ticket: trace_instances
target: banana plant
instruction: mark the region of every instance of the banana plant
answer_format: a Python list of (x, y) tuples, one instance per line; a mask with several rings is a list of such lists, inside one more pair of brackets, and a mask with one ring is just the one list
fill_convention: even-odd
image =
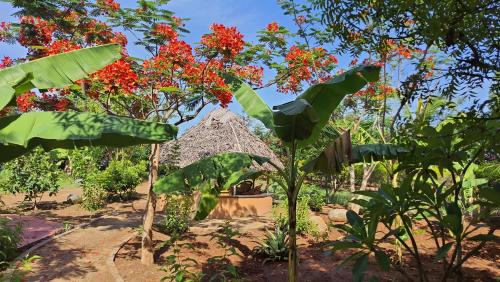
[[(157, 143), (169, 140), (176, 136), (177, 130), (175, 126), (165, 124), (136, 120), (128, 118), (90, 113), (72, 112), (31, 112), (0, 117), (0, 163), (11, 160), (24, 154), (38, 146), (42, 146), (46, 150), (57, 148), (73, 148), (81, 146), (101, 145), (118, 147), (146, 143)], [(54, 88), (60, 88), (71, 85), (117, 60), (121, 57), (121, 46), (117, 44), (108, 44), (64, 53), (43, 58), (20, 64), (0, 70), (0, 110), (14, 105), (16, 96), (32, 89), (44, 90)]]
[[(227, 82), (231, 85), (236, 99), (248, 115), (259, 120), (283, 142), (287, 150), (288, 161), (283, 168), (269, 160), (266, 161), (275, 168), (280, 178), (276, 180), (282, 188), (286, 191), (288, 199), (289, 227), (289, 281), (297, 282), (297, 262), (298, 264), (296, 237), (296, 210), (298, 194), (304, 180), (309, 173), (319, 170), (330, 173), (338, 172), (343, 164), (349, 162), (353, 158), (352, 151), (357, 155), (353, 156), (362, 159), (358, 154), (369, 152), (374, 157), (380, 155), (387, 157), (393, 157), (402, 150), (395, 145), (387, 144), (369, 148), (359, 147), (352, 148), (349, 131), (345, 132), (316, 157), (307, 162), (300, 168), (296, 156), (298, 150), (307, 146), (314, 145), (323, 129), (330, 119), (333, 112), (339, 105), (345, 96), (356, 92), (363, 88), (367, 83), (377, 81), (379, 77), (380, 67), (369, 65), (357, 67), (334, 77), (329, 81), (312, 86), (294, 100), (285, 104), (274, 106), (272, 110), (249, 85), (233, 77), (226, 77)], [(158, 193), (168, 193), (174, 187), (165, 181), (158, 181), (154, 190)], [(238, 171), (232, 171), (230, 179), (238, 179)], [(190, 172), (199, 174), (200, 170)], [(185, 176), (185, 178), (194, 176)]]

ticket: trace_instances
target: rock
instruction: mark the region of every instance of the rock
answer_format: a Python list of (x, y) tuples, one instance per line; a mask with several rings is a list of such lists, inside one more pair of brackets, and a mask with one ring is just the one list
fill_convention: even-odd
[(340, 209), (336, 208), (338, 209), (331, 209), (328, 213), (328, 217), (331, 221), (338, 222), (345, 222), (347, 221), (347, 217), (346, 216), (347, 210), (345, 209)]
[(67, 198), (66, 202), (72, 204), (81, 203), (82, 199), (81, 195), (73, 194), (69, 194), (67, 197)]
[(310, 218), (311, 220), (317, 227), (318, 234), (321, 235), (326, 234), (328, 231), (328, 227), (324, 220), (319, 216), (311, 216)]

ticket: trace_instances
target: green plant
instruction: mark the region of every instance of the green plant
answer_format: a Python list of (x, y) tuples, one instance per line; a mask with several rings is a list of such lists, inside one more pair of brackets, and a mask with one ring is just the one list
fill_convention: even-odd
[[(28, 256), (19, 261), (20, 262), (7, 264), (5, 265), (8, 266), (9, 270), (0, 273), (0, 281), (5, 282), (17, 282), (24, 281), (27, 273), (32, 271), (32, 263), (42, 258), (39, 256), (34, 255), (32, 256)], [(0, 259), (0, 270), (1, 266), (2, 261)]]
[(208, 263), (210, 264), (214, 271), (209, 280), (210, 281), (231, 281), (238, 280), (239, 276), (236, 267), (230, 262), (230, 258), (236, 256), (240, 256), (237, 252), (236, 248), (232, 244), (236, 237), (241, 235), (240, 233), (232, 228), (229, 221), (226, 221), (217, 231), (211, 234), (210, 242), (215, 240), (215, 244), (222, 248), (225, 252), (219, 256), (214, 256), (208, 259)]
[(0, 217), (0, 270), (4, 268), (8, 265), (7, 261), (13, 259), (17, 251), (17, 247), (21, 240), (22, 224), (18, 222), (14, 223), (9, 219)]
[(286, 261), (288, 258), (288, 237), (286, 229), (276, 226), (274, 232), (267, 231), (265, 238), (257, 243), (258, 244), (254, 249), (254, 253), (261, 256), (265, 257), (263, 263), (270, 261)]
[(93, 212), (105, 207), (107, 201), (108, 195), (107, 191), (103, 187), (99, 176), (100, 172), (95, 172), (86, 176), (84, 183), (83, 190), (83, 194), (81, 206), (85, 209)]
[[(411, 139), (410, 143), (414, 149), (410, 155), (400, 160), (398, 170), (404, 173), (404, 178), (398, 181), (398, 185), (383, 184), (378, 191), (360, 191), (355, 193), (368, 198), (353, 200), (363, 207), (363, 218), (352, 212), (348, 214), (349, 226), (337, 226), (347, 233), (346, 239), (334, 245), (334, 249), (355, 249), (355, 271), (361, 275), (366, 269), (369, 253), (374, 252), (378, 263), (385, 269), (389, 268), (387, 253), (380, 248), (381, 240), (375, 237), (377, 223), (382, 223), (385, 227), (381, 239), (392, 239), (408, 254), (414, 258), (420, 281), (429, 281), (428, 273), (424, 267), (420, 247), (415, 237), (416, 233), (422, 232), (422, 228), (415, 231), (415, 222), (425, 222), (425, 229), (432, 237), (435, 247), (434, 261), (442, 263), (443, 268), (441, 280), (446, 281), (453, 275), (458, 281), (463, 280), (462, 266), (469, 259), (480, 251), (488, 242), (500, 240), (494, 233), (498, 226), (491, 219), (491, 212), (500, 206), (500, 190), (496, 187), (489, 187), (486, 182), (475, 178), (472, 172), (481, 153), (496, 145), (497, 124), (484, 119), (466, 118), (462, 116), (454, 116), (434, 126), (413, 127), (415, 139)], [(392, 265), (410, 280), (405, 270), (398, 265)], [(477, 235), (480, 223), (489, 228)], [(465, 243), (473, 246), (467, 252), (464, 248)], [(468, 215), (471, 208), (476, 211)], [(468, 201), (471, 196), (473, 201)]]
[(27, 155), (18, 158), (9, 162), (4, 165), (4, 170), (9, 171), (5, 180), (3, 189), (7, 192), (14, 194), (21, 193), (25, 193), (25, 201), (33, 202), (35, 210), (38, 206), (36, 205), (43, 195), (43, 194), (47, 192), (51, 195), (56, 194), (59, 190), (59, 178), (60, 174), (56, 165), (50, 158), (50, 156), (41, 149), (35, 149)]
[(175, 195), (167, 195), (165, 201), (164, 215), (158, 227), (159, 227), (161, 231), (171, 235), (178, 236), (183, 234), (188, 231), (189, 227), (189, 222), (193, 200), (191, 196)]
[(88, 176), (98, 171), (105, 149), (102, 147), (85, 147), (78, 149), (70, 150), (68, 154), (69, 164), (71, 168), (71, 175), (73, 179), (82, 181), (83, 185)]
[[(296, 214), (296, 232), (299, 234), (306, 234), (315, 235), (317, 232), (317, 228), (311, 220), (310, 217), (310, 210), (308, 200), (309, 198), (305, 197), (298, 200)], [(273, 219), (278, 227), (285, 230), (289, 227), (288, 205), (288, 201), (284, 201), (274, 208), (273, 206)]]
[(354, 196), (354, 194), (348, 191), (338, 191), (331, 196), (330, 201), (332, 204), (336, 204), (344, 206), (347, 206), (353, 198)]
[(188, 282), (194, 282), (201, 281), (203, 277), (203, 273), (197, 272), (193, 272), (191, 269), (199, 265), (196, 260), (190, 258), (186, 255), (182, 255), (194, 250), (194, 246), (189, 243), (178, 243), (176, 240), (173, 245), (172, 255), (169, 255), (166, 259), (165, 265), (161, 269), (168, 274), (160, 280), (163, 281)]
[(128, 160), (114, 160), (109, 163), (107, 168), (97, 174), (97, 179), (100, 183), (101, 187), (107, 192), (110, 199), (116, 196), (123, 200), (129, 198), (135, 190), (135, 187), (143, 181), (147, 174), (146, 168), (147, 164), (145, 160), (135, 164)]
[(299, 199), (302, 197), (306, 197), (309, 207), (312, 211), (321, 211), (321, 209), (325, 203), (325, 197), (324, 190), (319, 187), (315, 185), (308, 184), (304, 184), (300, 192), (299, 193)]

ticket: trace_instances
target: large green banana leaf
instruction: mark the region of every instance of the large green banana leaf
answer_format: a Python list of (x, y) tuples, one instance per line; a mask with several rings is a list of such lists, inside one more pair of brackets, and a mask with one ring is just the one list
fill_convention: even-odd
[(313, 143), (317, 140), (323, 127), (326, 125), (332, 114), (339, 105), (345, 96), (352, 94), (360, 90), (369, 82), (374, 82), (379, 79), (380, 67), (369, 65), (357, 67), (334, 77), (328, 82), (316, 84), (307, 89), (304, 93), (297, 97), (297, 99), (303, 99), (309, 102), (316, 112), (318, 120), (312, 131), (312, 134), (307, 138), (300, 141), (301, 146)]
[(346, 95), (354, 93), (360, 90), (369, 82), (374, 82), (379, 79), (380, 67), (371, 65), (357, 67), (336, 76), (328, 82), (316, 84), (307, 89), (304, 93), (297, 97), (294, 101), (273, 107), (273, 111), (267, 106), (256, 92), (248, 85), (234, 78), (227, 80), (231, 84), (234, 91), (234, 95), (246, 113), (250, 116), (258, 119), (263, 122), (266, 127), (275, 131), (278, 137), (287, 143), (297, 139), (300, 146), (304, 146), (314, 143), (318, 138), (322, 129), (327, 123), (334, 110), (335, 110)]
[(148, 143), (160, 143), (176, 137), (177, 130), (176, 126), (121, 117), (88, 113), (66, 112), (31, 112), (23, 114), (5, 117), (0, 119), (0, 162), (5, 162), (26, 153), (37, 146), (41, 146), (47, 150), (58, 148), (73, 148), (81, 146), (96, 146), (103, 145), (117, 147)]
[(262, 99), (257, 92), (253, 90), (252, 87), (238, 79), (229, 76), (225, 79), (231, 86), (234, 92), (233, 95), (244, 110), (249, 116), (255, 118), (259, 120), (270, 130), (274, 130), (273, 119), (273, 113), (269, 107)]
[(154, 184), (154, 192), (158, 194), (182, 194), (194, 189), (200, 190), (202, 194), (195, 219), (202, 219), (207, 216), (214, 207), (215, 209), (214, 201), (217, 201), (217, 197), (219, 192), (215, 187), (206, 187), (215, 181), (219, 182), (222, 188), (234, 173), (250, 167), (255, 162), (261, 165), (267, 162), (268, 158), (242, 153), (230, 152), (216, 155), (200, 160), (176, 171), (161, 178)]
[(16, 94), (20, 94), (35, 88), (41, 89), (58, 88), (73, 84), (77, 80), (81, 79), (115, 61), (121, 57), (121, 46), (117, 44), (104, 45), (77, 50), (42, 58), (0, 70), (0, 111), (12, 101)]

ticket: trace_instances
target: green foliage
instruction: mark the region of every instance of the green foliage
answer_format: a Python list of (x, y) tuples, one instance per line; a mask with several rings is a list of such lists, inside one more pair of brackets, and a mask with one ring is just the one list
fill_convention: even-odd
[(208, 259), (208, 263), (214, 271), (215, 273), (210, 277), (209, 281), (234, 281), (239, 279), (239, 275), (235, 266), (230, 262), (230, 258), (236, 256), (240, 256), (237, 251), (236, 247), (232, 245), (232, 244), (240, 234), (237, 230), (234, 230), (231, 226), (229, 221), (227, 221), (222, 225), (220, 226), (219, 230), (211, 234), (210, 241), (215, 241), (215, 244), (220, 247), (224, 250), (223, 254), (218, 256), (214, 256)]
[(192, 205), (193, 205), (193, 199), (190, 195), (186, 196), (180, 195), (166, 195), (165, 202), (164, 215), (159, 226), (161, 231), (174, 236), (179, 236), (183, 234), (188, 231)]
[(109, 200), (117, 196), (121, 199), (125, 199), (130, 198), (135, 191), (135, 187), (142, 182), (147, 175), (147, 163), (144, 161), (134, 164), (128, 160), (112, 160), (105, 170), (97, 173), (96, 180), (99, 184), (107, 193)]
[(104, 152), (104, 147), (83, 147), (85, 148), (70, 150), (68, 155), (69, 157), (72, 179), (85, 181), (87, 177), (94, 173), (98, 171)]
[(98, 171), (87, 176), (83, 188), (83, 194), (81, 206), (85, 209), (93, 212), (105, 207), (108, 198), (108, 194), (106, 190), (101, 185)]
[(336, 204), (344, 206), (346, 206), (350, 203), (354, 196), (354, 194), (348, 191), (340, 191), (336, 192), (331, 196), (330, 201), (332, 204)]
[(22, 228), (21, 223), (14, 223), (9, 219), (0, 217), (0, 271), (7, 266), (7, 261), (13, 259), (17, 253), (17, 247), (21, 240)]
[(484, 163), (479, 165), (475, 172), (475, 175), (479, 178), (485, 178), (489, 180), (489, 181), (493, 181), (500, 182), (500, 164), (497, 160), (492, 162)]
[(46, 150), (57, 148), (65, 148), (70, 149), (82, 146), (105, 146), (120, 147), (146, 143), (156, 143), (166, 141), (176, 135), (178, 128), (169, 125), (120, 117), (88, 113), (66, 112), (30, 112), (24, 114), (5, 117), (0, 119), (0, 152), (1, 150), (0, 161), (8, 161), (25, 153), (38, 146), (42, 146)]
[(288, 236), (286, 230), (275, 226), (274, 232), (268, 231), (264, 239), (258, 242), (256, 247), (254, 248), (254, 252), (258, 255), (265, 257), (263, 264), (269, 261), (273, 262), (276, 261), (284, 261), (288, 260), (288, 253), (289, 249), (288, 244)]
[(147, 175), (147, 162), (144, 161), (134, 164), (129, 160), (112, 160), (104, 171), (96, 171), (86, 176), (84, 180), (84, 190), (82, 202), (82, 206), (87, 210), (94, 211), (104, 207), (106, 202), (115, 200), (117, 197), (121, 200), (126, 200), (133, 196), (136, 186), (142, 182)]
[[(311, 220), (310, 217), (310, 210), (308, 200), (309, 198), (305, 197), (298, 200), (296, 214), (297, 227), (296, 229), (297, 233), (302, 234), (306, 234), (315, 235), (317, 232), (317, 228)], [(273, 219), (278, 227), (282, 229), (286, 229), (288, 225), (289, 216), (288, 215), (288, 201), (284, 201), (274, 208), (273, 206)]]
[(315, 185), (307, 184), (303, 184), (303, 185), (300, 192), (299, 193), (299, 199), (303, 198), (307, 201), (309, 208), (313, 211), (321, 211), (321, 209), (324, 205), (326, 203), (325, 198), (325, 190), (320, 187)]
[(16, 159), (9, 162), (4, 165), (4, 178), (2, 190), (12, 194), (25, 193), (25, 200), (34, 202), (35, 209), (37, 207), (37, 202), (42, 195), (47, 192), (51, 195), (56, 194), (59, 190), (59, 183), (60, 173), (58, 170), (57, 166), (47, 153), (40, 149), (32, 151), (30, 154)]
[[(80, 146), (105, 145), (118, 147), (146, 143), (157, 143), (171, 139), (177, 132), (177, 128), (174, 126), (113, 116), (109, 116), (89, 113), (67, 112), (31, 112), (23, 114), (6, 116), (0, 119), (0, 162), (6, 162), (22, 155), (41, 145), (46, 150), (57, 148), (74, 148)], [(16, 96), (34, 88), (42, 90), (52, 88), (59, 88), (70, 85), (113, 62), (121, 57), (121, 46), (117, 44), (111, 44), (77, 50), (30, 61), (0, 70), (0, 110), (11, 105)]]
[(196, 188), (202, 192), (202, 196), (198, 206), (195, 218), (197, 220), (205, 218), (216, 205), (218, 195), (233, 174), (251, 166), (254, 161), (261, 165), (268, 161), (266, 158), (242, 153), (231, 153), (219, 154), (196, 162), (180, 169), (174, 171), (158, 180), (154, 186), (154, 192), (160, 194), (184, 194), (189, 192)]
[[(458, 118), (446, 120), (436, 126), (425, 125), (421, 128), (412, 128), (418, 132), (412, 142), (414, 148), (410, 155), (401, 159), (398, 169), (405, 176), (397, 187), (384, 183), (377, 192), (369, 191), (361, 191), (356, 193), (368, 198), (353, 201), (363, 207), (363, 218), (351, 213), (348, 226), (342, 225), (338, 227), (347, 233), (349, 240), (338, 242), (339, 247), (360, 249), (359, 268), (364, 269), (364, 261), (361, 261), (361, 255), (378, 250), (379, 263), (387, 261), (381, 258), (387, 256), (386, 251), (379, 249), (381, 241), (372, 236), (373, 229), (380, 221), (386, 228), (383, 238), (395, 240), (415, 259), (421, 280), (427, 280), (427, 273), (422, 264), (422, 257), (415, 239), (416, 232), (414, 227), (415, 223), (422, 220), (427, 224), (426, 231), (433, 237), (436, 247), (435, 261), (441, 261), (444, 265), (443, 281), (452, 275), (462, 276), (461, 269), (464, 262), (481, 249), (487, 241), (498, 240), (494, 234), (495, 226), (489, 222), (491, 211), (499, 207), (500, 190), (485, 186), (486, 182), (474, 177), (475, 162), (481, 152), (495, 143), (495, 130), (489, 130), (488, 121), (467, 120)], [(486, 233), (471, 237), (474, 228), (469, 228), (481, 222), (491, 225)], [(466, 254), (463, 245), (476, 239), (481, 242)], [(471, 204), (471, 200), (480, 205), (477, 209)], [(470, 213), (471, 206), (476, 212)], [(475, 190), (479, 191), (476, 193), (467, 192)], [(451, 257), (447, 254), (453, 250)], [(470, 127), (473, 121), (475, 126)], [(450, 239), (445, 234), (450, 234)]]
[(203, 273), (199, 272), (193, 272), (192, 269), (198, 266), (198, 262), (195, 260), (188, 257), (187, 253), (189, 252), (196, 251), (193, 245), (189, 243), (179, 243), (175, 240), (172, 250), (172, 255), (169, 255), (166, 259), (165, 265), (162, 267), (162, 271), (166, 272), (168, 274), (162, 278), (161, 281), (190, 282), (196, 282), (201, 281), (203, 277)]

